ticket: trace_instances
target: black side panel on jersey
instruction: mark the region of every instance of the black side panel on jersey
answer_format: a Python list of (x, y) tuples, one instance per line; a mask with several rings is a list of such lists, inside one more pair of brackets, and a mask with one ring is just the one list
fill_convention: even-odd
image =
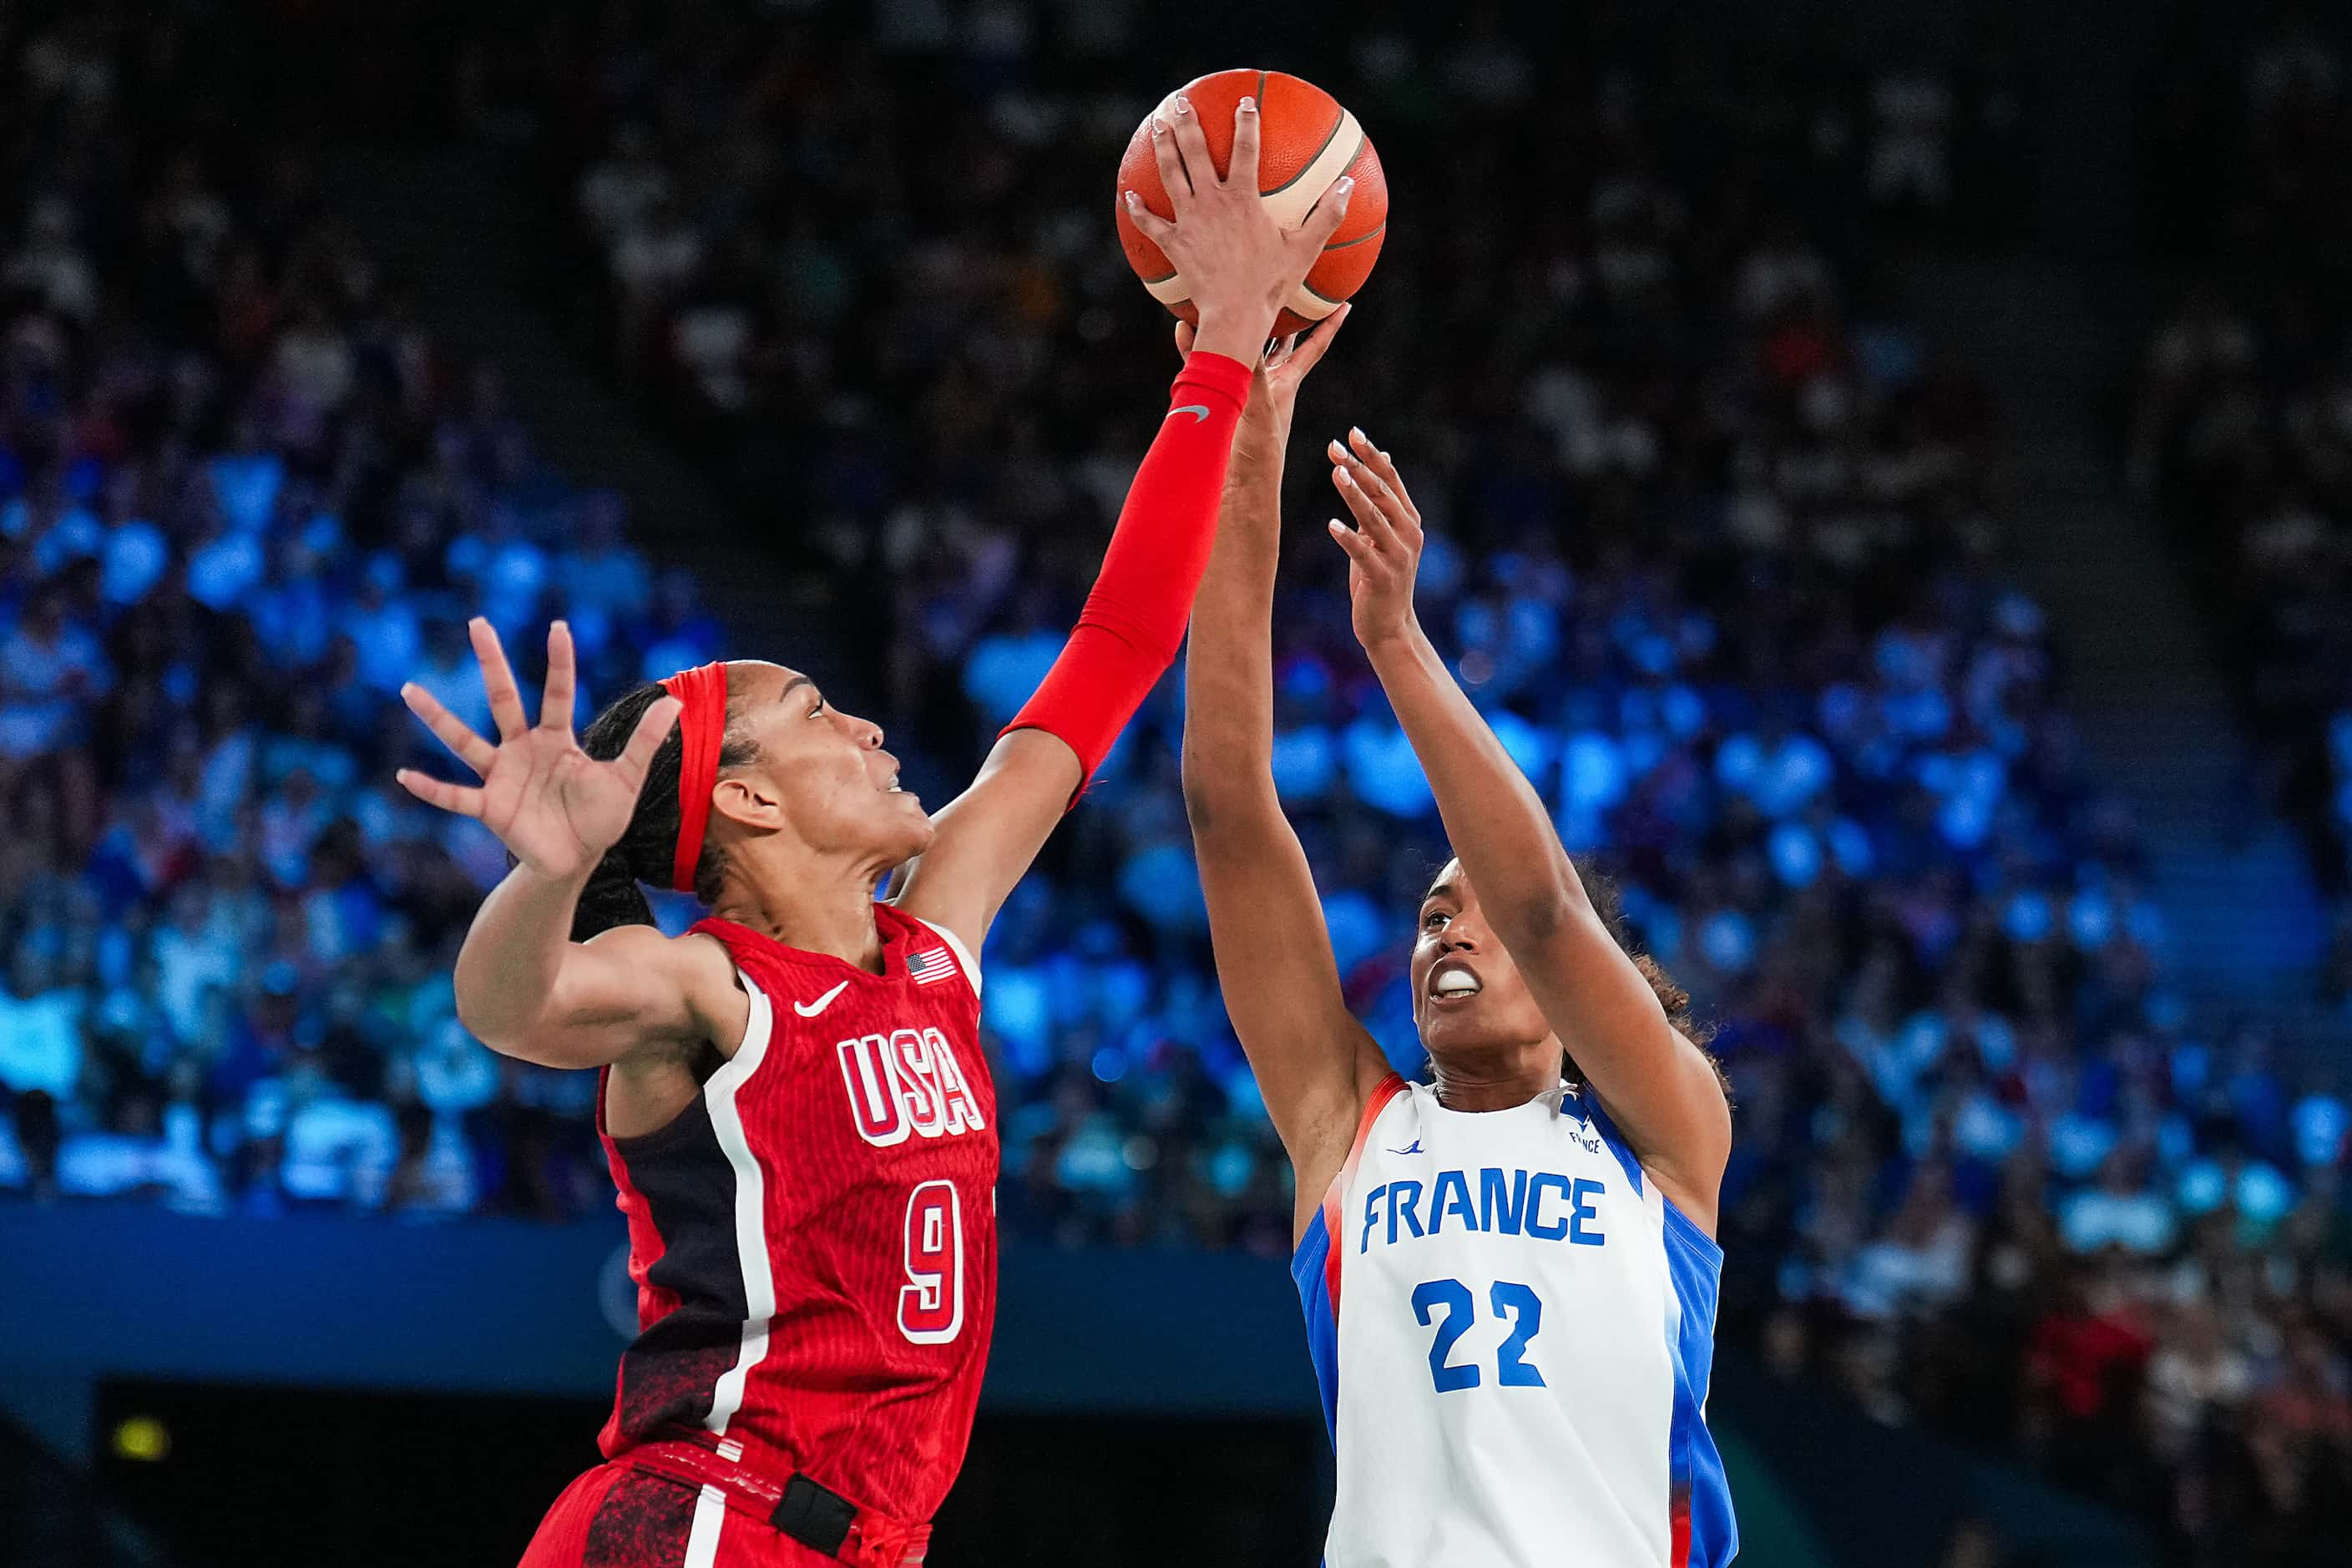
[(669, 1423), (699, 1424), (710, 1412), (715, 1386), (738, 1358), (748, 1306), (734, 1229), (735, 1175), (712, 1126), (706, 1102), (699, 1096), (669, 1124), (644, 1137), (613, 1140), (663, 1242), (662, 1253), (646, 1272), (648, 1284), (675, 1295), (679, 1305), (638, 1335), (622, 1356), (619, 1412), (622, 1436), (635, 1442)]

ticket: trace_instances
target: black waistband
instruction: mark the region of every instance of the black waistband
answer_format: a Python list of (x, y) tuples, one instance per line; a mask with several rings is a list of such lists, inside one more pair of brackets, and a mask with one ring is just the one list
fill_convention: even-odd
[(787, 1482), (769, 1521), (781, 1532), (827, 1556), (836, 1556), (857, 1519), (858, 1509), (845, 1499), (805, 1475), (795, 1472)]

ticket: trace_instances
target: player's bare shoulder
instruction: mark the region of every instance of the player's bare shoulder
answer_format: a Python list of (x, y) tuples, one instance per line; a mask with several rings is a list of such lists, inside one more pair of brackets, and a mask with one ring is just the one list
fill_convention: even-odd
[(731, 1058), (749, 1023), (751, 1000), (740, 983), (734, 963), (721, 942), (697, 931), (671, 937), (650, 926), (629, 923), (595, 934), (585, 945), (597, 954), (646, 976), (649, 984), (682, 998), (684, 1028), (678, 1045), (698, 1046), (706, 1041), (723, 1056)]

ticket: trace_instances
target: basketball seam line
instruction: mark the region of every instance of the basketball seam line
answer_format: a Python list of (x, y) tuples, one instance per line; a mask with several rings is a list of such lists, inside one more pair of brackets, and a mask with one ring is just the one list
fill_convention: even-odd
[[(1388, 218), (1381, 218), (1381, 226), (1367, 235), (1357, 235), (1354, 240), (1336, 240), (1321, 249), (1326, 258), (1333, 251), (1342, 251), (1363, 244), (1369, 240), (1377, 240), (1388, 231)], [(1149, 287), (1156, 282), (1165, 282), (1176, 273), (1176, 268), (1169, 268), (1166, 273), (1160, 273), (1160, 278), (1146, 278), (1142, 283)], [(1308, 289), (1318, 299), (1324, 299), (1323, 295)]]
[[(1338, 249), (1355, 247), (1378, 237), (1384, 233), (1387, 222), (1384, 218), (1373, 230), (1347, 241), (1335, 241), (1323, 247), (1323, 255)], [(1149, 279), (1145, 281), (1159, 281), (1163, 279)]]
[[(1339, 249), (1352, 247), (1380, 237), (1384, 232), (1387, 222), (1384, 218), (1373, 230), (1347, 241), (1335, 241), (1324, 247), (1321, 255)], [(1169, 271), (1157, 276), (1140, 279), (1148, 286), (1156, 285), (1169, 280), (1178, 276), (1178, 269), (1171, 268)]]
[[(1286, 190), (1312, 169), (1335, 139), (1339, 131), (1348, 121), (1348, 113), (1342, 107), (1323, 143), (1319, 144), (1314, 153), (1303, 163), (1291, 177), (1279, 185), (1270, 189), (1261, 188), (1261, 196), (1276, 195)], [(1357, 153), (1349, 158), (1345, 167), (1351, 167), (1362, 150), (1360, 144)]]

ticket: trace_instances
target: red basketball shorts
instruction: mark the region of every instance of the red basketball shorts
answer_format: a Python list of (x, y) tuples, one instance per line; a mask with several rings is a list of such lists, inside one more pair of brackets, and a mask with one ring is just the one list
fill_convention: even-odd
[(846, 1542), (838, 1556), (827, 1556), (780, 1531), (769, 1521), (761, 1499), (659, 1469), (627, 1456), (591, 1469), (572, 1481), (547, 1513), (522, 1559), (520, 1568), (920, 1568), (929, 1531), (877, 1530)]

